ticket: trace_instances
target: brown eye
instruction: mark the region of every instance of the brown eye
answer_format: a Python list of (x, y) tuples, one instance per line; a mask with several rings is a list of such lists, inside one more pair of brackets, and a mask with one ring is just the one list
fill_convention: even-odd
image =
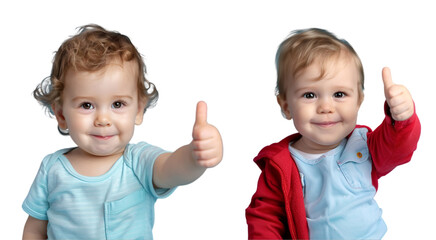
[(117, 101), (112, 104), (112, 108), (117, 109), (122, 108), (125, 104), (125, 103), (121, 101)]
[(88, 102), (85, 102), (81, 104), (81, 108), (88, 110), (89, 110), (94, 108), (92, 104)]
[(304, 98), (311, 99), (315, 98), (315, 94), (312, 92), (306, 92), (308, 93), (304, 93), (303, 96)]
[(336, 92), (334, 95), (335, 98), (343, 98), (347, 95), (343, 92)]

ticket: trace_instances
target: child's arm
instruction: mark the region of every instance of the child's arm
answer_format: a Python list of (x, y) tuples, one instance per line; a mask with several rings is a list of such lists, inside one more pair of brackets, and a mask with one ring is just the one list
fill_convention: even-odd
[(295, 231), (295, 229), (290, 230), (288, 228), (286, 212), (286, 205), (283, 194), (282, 185), (280, 179), (283, 175), (274, 166), (274, 164), (265, 159), (263, 163), (262, 163), (264, 167), (258, 181), (257, 190), (253, 196), (250, 204), (246, 210), (246, 219), (248, 227), (248, 239), (290, 239), (289, 232), (291, 231)]
[(23, 232), (23, 240), (29, 239), (47, 239), (47, 227), (48, 221), (42, 220), (37, 219), (30, 216), (29, 216), (25, 224)]
[(397, 166), (409, 162), (413, 153), (416, 149), (420, 135), (421, 127), (419, 120), (416, 114), (413, 100), (407, 88), (401, 85), (394, 84), (392, 80), (389, 68), (384, 68), (382, 74), (384, 84), (384, 88), (386, 100), (385, 109), (386, 117), (382, 124), (372, 132), (368, 133), (368, 145), (373, 161), (373, 184), (379, 178), (385, 175), (391, 171)]
[(156, 188), (169, 188), (181, 185), (189, 184), (199, 178), (207, 168), (215, 167), (222, 159), (223, 151), (222, 140), (219, 131), (213, 126), (207, 123), (207, 108), (206, 103), (202, 102), (197, 103), (196, 120), (193, 128), (192, 141), (187, 145), (181, 147), (172, 153), (166, 153), (159, 156), (154, 164), (153, 175), (153, 182)]

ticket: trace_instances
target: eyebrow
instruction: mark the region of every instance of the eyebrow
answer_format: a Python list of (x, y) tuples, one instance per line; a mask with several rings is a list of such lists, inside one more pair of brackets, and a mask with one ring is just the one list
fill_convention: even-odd
[[(77, 96), (72, 99), (72, 101), (76, 102), (77, 101), (86, 100), (90, 99), (88, 100), (95, 100), (95, 97), (91, 96)], [(133, 98), (132, 96), (128, 95), (116, 95), (111, 98), (113, 99), (127, 99), (125, 98), (132, 100)]]
[[(311, 91), (316, 87), (310, 86), (305, 87), (307, 86), (299, 88), (294, 88), (293, 91), (295, 93), (305, 92), (307, 91)], [(352, 88), (341, 86), (334, 86), (334, 90), (335, 89), (339, 91), (348, 91), (354, 93), (354, 89)]]
[(114, 99), (124, 98), (133, 99), (133, 97), (129, 95), (117, 95), (113, 97), (115, 98)]
[(354, 88), (340, 86), (336, 86), (335, 89), (347, 91), (354, 92)]

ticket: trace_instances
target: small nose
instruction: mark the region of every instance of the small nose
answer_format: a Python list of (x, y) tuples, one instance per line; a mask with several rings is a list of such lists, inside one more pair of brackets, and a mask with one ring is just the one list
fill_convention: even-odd
[(334, 104), (331, 99), (320, 99), (319, 102), (318, 106), (317, 111), (319, 114), (324, 114), (333, 113), (334, 111)]
[(101, 111), (99, 112), (98, 112), (94, 122), (94, 125), (98, 127), (106, 127), (111, 126), (111, 123), (110, 118), (106, 112), (102, 111)]

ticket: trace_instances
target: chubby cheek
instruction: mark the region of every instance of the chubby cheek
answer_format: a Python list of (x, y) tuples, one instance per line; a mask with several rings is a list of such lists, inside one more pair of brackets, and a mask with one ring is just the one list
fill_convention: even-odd
[(129, 123), (125, 122), (127, 123), (123, 124), (122, 131), (120, 132), (122, 132), (131, 136), (132, 136), (134, 132), (135, 126), (134, 121), (133, 123), (131, 122), (127, 122)]
[(355, 104), (350, 104), (350, 105), (342, 109), (341, 114), (345, 119), (347, 121), (351, 123), (355, 123), (357, 122), (357, 118), (358, 114), (359, 106)]
[(312, 114), (309, 114), (314, 111), (316, 111), (309, 105), (305, 106), (295, 106), (291, 109), (298, 109), (295, 111), (291, 111), (292, 116), (295, 128), (300, 132), (300, 131), (304, 131), (304, 127), (310, 123), (310, 121)]
[(67, 121), (69, 129), (70, 136), (74, 142), (79, 145), (77, 141), (83, 141), (83, 136), (88, 134), (91, 133), (91, 129), (93, 122), (86, 118), (82, 118), (80, 119), (76, 119)]
[(68, 129), (72, 132), (78, 131), (82, 131), (86, 129), (86, 126), (89, 126), (89, 124), (93, 124), (93, 123), (90, 117), (86, 116), (77, 116), (67, 111), (64, 114)]
[(131, 117), (119, 119), (116, 123), (116, 126), (120, 133), (120, 134), (124, 134), (130, 136), (132, 136), (134, 131), (135, 125), (135, 116), (129, 116)]

